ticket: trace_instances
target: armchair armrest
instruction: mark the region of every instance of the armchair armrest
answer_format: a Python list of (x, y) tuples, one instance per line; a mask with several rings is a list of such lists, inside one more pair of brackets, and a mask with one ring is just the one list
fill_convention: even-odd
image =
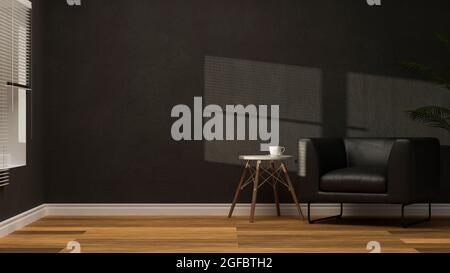
[(440, 165), (440, 147), (439, 140), (432, 138), (409, 138), (405, 139), (397, 139), (394, 144), (391, 151), (388, 164), (387, 176), (388, 180), (388, 192), (394, 200), (403, 200), (411, 202), (420, 202), (429, 201), (432, 196), (433, 192), (437, 191), (439, 187)]

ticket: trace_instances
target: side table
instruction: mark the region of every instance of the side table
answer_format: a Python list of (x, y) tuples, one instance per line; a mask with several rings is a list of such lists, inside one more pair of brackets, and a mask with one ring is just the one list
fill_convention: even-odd
[[(266, 183), (270, 184), (273, 189), (277, 215), (280, 216), (280, 209), (278, 191), (277, 187), (279, 182), (283, 186), (287, 187), (290, 192), (295, 205), (301, 218), (304, 219), (292, 182), (290, 178), (284, 161), (293, 157), (289, 155), (272, 156), (270, 155), (241, 155), (238, 159), (245, 161), (245, 165), (242, 174), (235, 192), (232, 204), (229, 212), (228, 217), (232, 216), (236, 203), (242, 190), (248, 185), (253, 184), (252, 201), (251, 205), (250, 222), (254, 222), (254, 218), (256, 203), (258, 189)], [(255, 162), (255, 166), (252, 166), (251, 162)]]

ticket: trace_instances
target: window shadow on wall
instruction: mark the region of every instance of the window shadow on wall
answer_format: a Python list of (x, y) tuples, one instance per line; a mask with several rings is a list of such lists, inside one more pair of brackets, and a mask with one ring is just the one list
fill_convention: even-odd
[[(347, 128), (345, 124), (345, 113), (346, 109), (345, 100), (345, 87), (345, 75), (338, 77), (329, 71), (324, 72), (318, 68), (228, 58), (211, 56), (205, 56), (205, 78), (204, 101), (205, 105), (216, 104), (225, 109), (225, 105), (279, 105), (280, 111), (280, 145), (285, 146), (288, 154), (296, 155), (297, 139), (301, 137), (345, 136), (346, 130), (365, 131), (364, 127), (355, 127)], [(239, 165), (238, 154), (260, 154), (260, 141), (204, 141), (204, 161)], [(296, 167), (292, 161), (287, 165), (291, 170)], [(248, 128), (248, 115), (247, 118), (247, 130)]]
[[(205, 85), (204, 92), (204, 105), (216, 104), (225, 109), (225, 105), (250, 105), (280, 105), (280, 145), (285, 146), (288, 154), (297, 155), (297, 138), (314, 137), (410, 137), (433, 136), (439, 138), (442, 145), (450, 145), (448, 133), (442, 130), (427, 127), (412, 121), (408, 117), (405, 111), (425, 105), (440, 105), (444, 102), (450, 102), (450, 92), (421, 81), (353, 72), (346, 73), (316, 68), (221, 57), (206, 56), (204, 72)], [(260, 141), (204, 141), (204, 160), (209, 162), (241, 165), (237, 157), (242, 154), (260, 154)], [(446, 171), (445, 164), (450, 161), (450, 146), (442, 146), (442, 185), (443, 191), (450, 187), (446, 182), (450, 176)], [(297, 166), (293, 161), (288, 163), (289, 170), (295, 170)], [(248, 115), (246, 117), (248, 130)]]
[[(432, 84), (420, 81), (409, 79), (404, 79), (350, 72), (346, 76), (347, 87), (346, 88), (346, 124), (350, 126), (347, 130), (346, 135), (353, 137), (426, 137), (433, 136), (439, 138), (442, 145), (450, 145), (450, 139), (448, 133), (442, 129), (431, 128), (410, 120), (405, 112), (426, 105), (438, 105), (450, 107), (450, 92), (442, 88), (437, 88)], [(352, 127), (363, 127), (367, 129), (363, 131), (353, 130)]]

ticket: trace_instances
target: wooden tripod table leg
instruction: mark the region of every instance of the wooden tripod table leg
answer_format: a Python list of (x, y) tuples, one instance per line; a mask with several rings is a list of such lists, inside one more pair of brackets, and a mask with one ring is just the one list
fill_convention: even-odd
[(287, 169), (284, 163), (282, 161), (281, 164), (281, 168), (285, 176), (287, 182), (293, 199), (299, 214), (302, 218), (303, 220), (304, 218), (304, 217), (296, 195), (296, 193), (291, 180), (288, 173)]
[(250, 222), (252, 223), (254, 222), (254, 218), (256, 203), (258, 187), (260, 171), (260, 167), (261, 161), (258, 160), (256, 164), (256, 169), (254, 181), (252, 197), (251, 212), (250, 218)]
[(270, 163), (272, 175), (272, 183), (274, 195), (275, 205), (276, 203), (277, 216), (279, 216), (281, 215), (280, 210), (279, 198), (277, 186), (277, 181), (275, 178), (276, 173), (275, 172), (275, 165), (273, 161), (270, 162)]
[(250, 161), (247, 161), (243, 170), (242, 174), (235, 192), (232, 204), (229, 212), (228, 217), (229, 218), (232, 216), (234, 209), (240, 194), (241, 190), (241, 188), (244, 182), (247, 175), (247, 173), (250, 167), (249, 162)]

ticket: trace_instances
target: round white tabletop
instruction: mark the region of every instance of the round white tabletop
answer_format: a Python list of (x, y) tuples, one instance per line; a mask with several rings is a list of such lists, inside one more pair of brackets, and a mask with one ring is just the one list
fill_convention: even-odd
[(293, 157), (294, 156), (288, 155), (281, 155), (277, 156), (267, 155), (242, 155), (238, 157), (241, 160), (256, 161), (254, 160), (261, 161), (276, 161), (289, 159)]

